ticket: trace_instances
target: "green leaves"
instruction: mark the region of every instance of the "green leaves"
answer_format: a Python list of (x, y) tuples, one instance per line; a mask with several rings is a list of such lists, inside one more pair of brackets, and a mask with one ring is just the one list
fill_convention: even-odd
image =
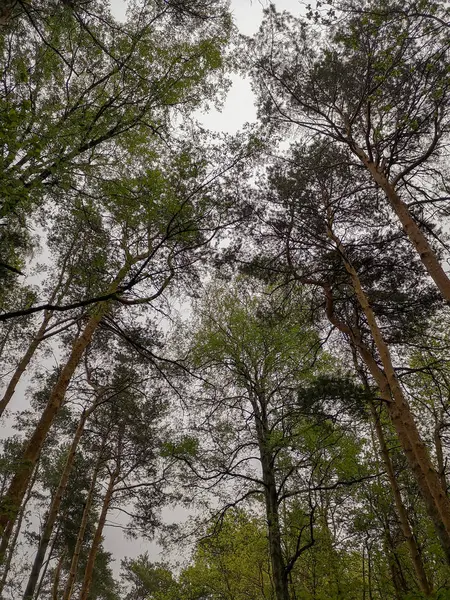
[(188, 458), (190, 459), (196, 457), (198, 452), (199, 444), (198, 440), (191, 436), (187, 435), (182, 438), (175, 441), (168, 441), (163, 443), (161, 447), (160, 453), (162, 457)]

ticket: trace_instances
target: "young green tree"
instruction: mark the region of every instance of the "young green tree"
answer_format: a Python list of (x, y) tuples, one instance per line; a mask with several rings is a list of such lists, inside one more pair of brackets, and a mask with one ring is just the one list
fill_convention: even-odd
[[(206, 383), (195, 393), (195, 435), (201, 441), (192, 459), (175, 446), (172, 451), (193, 470), (191, 485), (213, 489), (225, 509), (252, 498), (264, 500), (273, 582), (276, 599), (283, 600), (289, 598), (289, 575), (298, 560), (314, 543), (315, 489), (328, 483), (338, 486), (345, 480), (347, 484), (358, 478), (358, 469), (353, 461), (354, 473), (339, 474), (337, 458), (344, 447), (345, 434), (325, 419), (323, 425), (315, 421), (321, 418), (303, 407), (311, 387), (320, 375), (335, 368), (332, 359), (321, 350), (321, 341), (308, 316), (306, 301), (299, 288), (293, 290), (290, 299), (275, 291), (265, 290), (254, 280), (242, 277), (235, 280), (227, 290), (220, 284), (210, 289), (202, 303), (197, 305), (198, 321), (194, 329), (189, 366)], [(281, 508), (285, 503), (288, 507), (296, 496), (303, 497), (304, 522), (290, 532), (296, 541), (286, 546)], [(349, 452), (347, 458), (350, 466), (352, 459)], [(356, 456), (358, 451), (355, 445), (352, 449)]]

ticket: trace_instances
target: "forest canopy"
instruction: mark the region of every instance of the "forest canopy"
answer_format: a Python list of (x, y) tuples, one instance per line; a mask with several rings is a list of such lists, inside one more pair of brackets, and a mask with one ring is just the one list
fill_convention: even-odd
[[(128, 0), (123, 19), (109, 0), (0, 0), (0, 419), (0, 599), (11, 600), (450, 600), (450, 185), (448, 164), (450, 137), (450, 7), (445, 0), (316, 0), (309, 4), (291, 2), (287, 11), (267, 1), (254, 34), (243, 34), (239, 13), (251, 9), (251, 0)], [(256, 119), (230, 134), (220, 116), (233, 82), (249, 80), (254, 106)], [(219, 116), (215, 132), (205, 126), (208, 110)]]

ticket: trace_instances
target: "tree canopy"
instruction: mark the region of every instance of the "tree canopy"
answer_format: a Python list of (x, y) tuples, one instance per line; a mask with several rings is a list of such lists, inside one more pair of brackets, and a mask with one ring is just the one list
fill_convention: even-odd
[[(407, 600), (450, 598), (450, 472), (449, 254), (450, 8), (444, 0), (318, 0), (307, 5), (293, 2), (289, 13), (268, 2), (253, 36), (241, 34), (233, 0), (128, 0), (124, 19), (118, 19), (108, 0), (3, 0), (0, 4), (0, 414), (0, 598), (15, 600)], [(204, 128), (204, 115), (212, 108), (219, 113), (236, 78), (250, 79), (257, 119), (232, 135)]]

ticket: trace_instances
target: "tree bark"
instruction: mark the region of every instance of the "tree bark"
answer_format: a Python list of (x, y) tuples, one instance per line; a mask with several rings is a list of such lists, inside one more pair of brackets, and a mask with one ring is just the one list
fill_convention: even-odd
[[(264, 487), (264, 491), (270, 555), (276, 600), (289, 600), (288, 577), (282, 551), (278, 498), (273, 461), (273, 457), (269, 449), (269, 433), (267, 427), (267, 421), (264, 408), (265, 400), (253, 398), (252, 402), (255, 415), (255, 423), (257, 432)], [(258, 404), (258, 400), (261, 405), (261, 410)]]
[(74, 550), (71, 563), (68, 579), (67, 579), (62, 600), (69, 600), (71, 599), (76, 578), (79, 560), (84, 540), (86, 529), (88, 523), (89, 515), (94, 497), (96, 484), (98, 476), (103, 460), (103, 450), (106, 440), (103, 440), (102, 447), (99, 454), (94, 470), (90, 486), (86, 500)]
[(29, 440), (22, 458), (20, 467), (14, 476), (7, 492), (0, 504), (0, 526), (5, 534), (10, 524), (14, 522), (17, 516), (17, 509), (24, 495), (30, 477), (39, 456), (47, 435), (63, 403), (66, 391), (73, 375), (101, 319), (107, 311), (107, 305), (101, 305), (90, 319), (83, 332), (74, 342), (70, 356), (58, 379), (34, 432)]
[[(374, 403), (370, 400), (369, 405), (372, 418), (383, 464), (387, 474), (393, 496), (402, 533), (407, 543), (411, 559), (419, 587), (426, 597), (430, 596), (433, 590), (432, 586), (428, 579), (417, 543), (410, 525), (407, 511), (402, 498), (400, 489), (391, 459), (380, 418), (376, 410)], [(369, 384), (364, 370), (358, 364), (356, 354), (354, 354), (355, 367), (366, 390), (370, 390)]]
[[(44, 311), (44, 317), (40, 326), (37, 332), (34, 336), (27, 350), (16, 368), (12, 377), (0, 402), (0, 418), (10, 401), (15, 391), (15, 389), (21, 377), (28, 366), (35, 352), (41, 343), (46, 332), (49, 323), (53, 316), (53, 311)], [(73, 243), (63, 261), (56, 285), (49, 298), (47, 303), (52, 304), (56, 299), (59, 303), (64, 297), (69, 289), (72, 277), (68, 278), (63, 286), (63, 281), (69, 259), (70, 259), (74, 247)]]
[(34, 600), (36, 600), (40, 597), (40, 593), (44, 583), (47, 572), (49, 567), (58, 538), (60, 530), (60, 526), (59, 526), (53, 537), (52, 543), (41, 574), (40, 578), (39, 583), (35, 592)]
[(83, 412), (73, 439), (59, 483), (51, 503), (40, 539), (36, 555), (23, 598), (23, 600), (32, 600), (34, 594), (50, 540), (52, 535), (54, 525), (56, 521), (63, 496), (66, 489), (70, 474), (72, 470), (77, 448), (80, 440), (82, 436), (85, 424), (94, 407), (89, 410)]
[(60, 576), (65, 556), (65, 552), (62, 552), (58, 561), (55, 571), (52, 587), (52, 600), (58, 600), (58, 596)]
[(16, 387), (20, 379), (30, 362), (36, 350), (40, 344), (45, 333), (48, 324), (52, 316), (51, 312), (46, 311), (41, 325), (21, 360), (17, 366), (11, 379), (0, 402), (0, 418), (13, 396)]
[(370, 406), (381, 455), (390, 484), (401, 527), (402, 533), (407, 543), (410, 555), (419, 586), (425, 596), (430, 596), (432, 592), (432, 587), (428, 580), (419, 549), (409, 523), (407, 511), (402, 499), (400, 490), (386, 443), (382, 426), (374, 406), (371, 401)]
[(444, 454), (442, 444), (441, 434), (442, 426), (442, 416), (440, 421), (436, 421), (434, 431), (434, 439), (438, 470), (438, 471), (442, 486), (447, 494), (448, 490), (448, 485), (446, 475), (446, 466), (444, 458)]
[(355, 294), (364, 313), (383, 366), (383, 371), (378, 365), (371, 353), (364, 345), (357, 331), (340, 322), (340, 329), (348, 334), (357, 348), (359, 353), (375, 380), (387, 404), (390, 417), (421, 491), (427, 511), (435, 526), (448, 563), (450, 564), (450, 502), (442, 486), (438, 474), (433, 466), (426, 447), (420, 436), (418, 429), (408, 403), (403, 393), (396, 375), (389, 350), (380, 330), (373, 311), (363, 289), (357, 273), (347, 257), (344, 247), (338, 238), (330, 230), (329, 235), (335, 242), (341, 254), (346, 270), (350, 276)]
[(446, 300), (450, 302), (450, 281), (426, 237), (422, 232), (417, 224), (414, 220), (407, 206), (400, 197), (397, 192), (393, 183), (389, 181), (382, 171), (380, 171), (375, 163), (371, 161), (362, 149), (355, 147), (355, 151), (370, 173), (373, 179), (384, 192), (392, 208), (400, 221), (403, 228), (410, 241), (416, 250), (425, 268)]
[[(13, 537), (9, 546), (7, 556), (3, 567), (2, 576), (0, 583), (0, 598), (2, 597), (3, 591), (11, 565), (15, 548), (20, 532), (27, 505), (31, 497), (38, 470), (38, 466), (36, 466), (33, 477), (29, 485), (27, 494), (23, 501), (17, 521)], [(0, 549), (1, 552), (5, 553), (7, 548)]]
[[(89, 319), (82, 334), (74, 341), (70, 355), (50, 395), (49, 400), (33, 433), (25, 449), (21, 463), (12, 480), (7, 492), (0, 503), (0, 530), (5, 533), (10, 524), (15, 522), (20, 505), (26, 491), (27, 486), (47, 435), (63, 403), (66, 391), (73, 375), (102, 318), (106, 315), (109, 309), (109, 302), (105, 301), (100, 303), (94, 310), (92, 315)], [(109, 292), (115, 291), (128, 272), (131, 265), (127, 263), (119, 272), (116, 278), (109, 287)]]

